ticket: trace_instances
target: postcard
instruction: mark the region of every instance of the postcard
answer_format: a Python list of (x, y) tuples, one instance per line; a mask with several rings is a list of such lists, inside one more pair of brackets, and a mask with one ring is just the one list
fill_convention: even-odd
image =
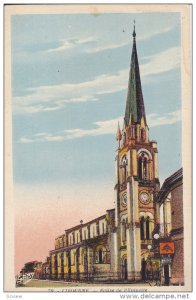
[(120, 4), (114, 5), (80, 4), (8, 5), (4, 5), (4, 52), (5, 66), (4, 71), (5, 87), (4, 91), (5, 149), (5, 193), (4, 206), (5, 216), (4, 291), (9, 292), (39, 291), (118, 292), (190, 292), (192, 288), (192, 195), (191, 174), (192, 165), (191, 134), (192, 130), (191, 109), (192, 104), (191, 43), (191, 4), (176, 5), (150, 4), (146, 5)]

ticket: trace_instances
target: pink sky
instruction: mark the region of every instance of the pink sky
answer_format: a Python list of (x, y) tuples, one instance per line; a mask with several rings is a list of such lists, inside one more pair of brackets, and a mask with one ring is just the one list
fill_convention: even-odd
[(79, 224), (81, 219), (86, 222), (99, 216), (105, 213), (106, 209), (114, 208), (114, 191), (113, 189), (114, 183), (109, 182), (107, 183), (96, 183), (75, 185), (71, 186), (62, 185), (17, 185), (14, 187), (15, 217), (15, 272), (17, 275), (25, 263), (32, 260), (37, 260), (44, 261), (50, 250), (54, 248), (54, 238), (63, 233), (65, 229), (73, 226)]

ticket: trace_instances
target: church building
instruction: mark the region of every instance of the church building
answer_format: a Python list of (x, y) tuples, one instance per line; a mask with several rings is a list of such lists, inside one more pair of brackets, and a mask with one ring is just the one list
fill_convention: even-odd
[(116, 165), (115, 200), (115, 208), (107, 210), (105, 215), (100, 216), (85, 224), (81, 221), (77, 226), (65, 230), (63, 234), (56, 238), (55, 243), (55, 249), (50, 251), (51, 271), (51, 279), (112, 281), (117, 280), (137, 281), (141, 280), (143, 272), (146, 266), (149, 255), (149, 247), (152, 243), (153, 235), (156, 231), (157, 224), (159, 224), (159, 204), (156, 203), (156, 196), (160, 188), (158, 169), (158, 156), (157, 143), (153, 140), (149, 140), (149, 128), (147, 122), (141, 82), (138, 58), (136, 44), (136, 34), (134, 25), (133, 35), (133, 42), (126, 104), (123, 129), (118, 125), (116, 138), (118, 146), (115, 159)]

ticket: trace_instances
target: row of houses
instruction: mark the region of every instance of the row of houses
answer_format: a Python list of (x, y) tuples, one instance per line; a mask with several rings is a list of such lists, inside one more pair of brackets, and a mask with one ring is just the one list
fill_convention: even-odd
[(50, 262), (50, 258), (51, 257), (47, 256), (45, 262), (37, 261), (32, 261), (25, 263), (24, 267), (21, 269), (20, 274), (17, 278), (17, 280), (21, 278), (24, 279), (24, 276), (27, 276), (28, 278), (28, 274), (31, 274), (31, 278), (40, 279), (50, 279), (50, 268), (51, 270)]

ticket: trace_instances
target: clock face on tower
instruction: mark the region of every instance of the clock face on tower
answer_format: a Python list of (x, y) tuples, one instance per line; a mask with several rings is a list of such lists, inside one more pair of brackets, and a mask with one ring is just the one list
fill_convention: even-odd
[(148, 204), (150, 201), (150, 196), (148, 192), (146, 191), (144, 191), (139, 194), (139, 199), (142, 204)]
[(127, 193), (124, 193), (121, 198), (121, 202), (124, 207), (127, 205)]

